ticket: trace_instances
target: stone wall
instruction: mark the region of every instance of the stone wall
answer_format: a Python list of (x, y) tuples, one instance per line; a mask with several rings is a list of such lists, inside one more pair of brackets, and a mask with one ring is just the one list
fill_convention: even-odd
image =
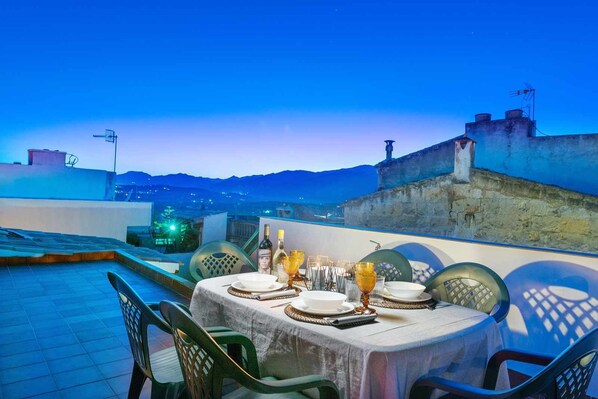
[(432, 177), (439, 175), (453, 172), (455, 156), (454, 143), (454, 138), (400, 158), (384, 161), (376, 165), (378, 173), (378, 189), (386, 189)]
[[(465, 136), (476, 143), (474, 167), (546, 184), (556, 185), (565, 189), (593, 195), (598, 195), (598, 147), (598, 134), (561, 135), (555, 136), (537, 136), (534, 124), (529, 118), (521, 116), (521, 110), (506, 111), (505, 119), (492, 120), (490, 114), (479, 114), (485, 116), (465, 125)], [(386, 160), (377, 165), (379, 182), (378, 189), (387, 189), (452, 172), (455, 159), (453, 144), (456, 138), (396, 159)]]
[(453, 175), (448, 174), (385, 190), (344, 203), (345, 224), (349, 226), (359, 226), (411, 233), (425, 234), (546, 248), (598, 253), (598, 197), (578, 193), (478, 169), (471, 169), (471, 183), (457, 183)]

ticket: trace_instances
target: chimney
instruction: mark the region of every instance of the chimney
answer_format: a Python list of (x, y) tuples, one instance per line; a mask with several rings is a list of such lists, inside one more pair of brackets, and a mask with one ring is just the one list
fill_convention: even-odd
[(491, 119), (491, 114), (489, 113), (480, 113), (475, 115), (475, 122), (490, 121)]
[(390, 161), (392, 158), (392, 154), (393, 148), (392, 143), (396, 142), (393, 140), (385, 140), (386, 145), (385, 150), (386, 148), (386, 161)]
[(475, 146), (475, 141), (465, 136), (454, 141), (455, 147), (454, 169), (453, 174), (457, 183), (470, 183), (470, 171), (474, 164)]
[(505, 112), (505, 119), (509, 119), (520, 118), (523, 116), (523, 110), (519, 109), (512, 109), (514, 110), (509, 110)]

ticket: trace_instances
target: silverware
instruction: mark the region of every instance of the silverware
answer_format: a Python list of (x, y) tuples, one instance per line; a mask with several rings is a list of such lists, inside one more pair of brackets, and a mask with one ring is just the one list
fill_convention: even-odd
[(287, 302), (286, 302), (272, 306), (270, 307), (273, 308), (280, 307), (291, 303), (294, 301), (289, 301)]
[(231, 284), (224, 284), (226, 285), (222, 285), (222, 287), (227, 287), (233, 285)]

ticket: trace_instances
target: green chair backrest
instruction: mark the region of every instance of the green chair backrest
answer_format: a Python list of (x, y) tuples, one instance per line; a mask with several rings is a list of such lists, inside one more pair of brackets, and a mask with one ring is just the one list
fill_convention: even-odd
[(391, 249), (380, 249), (369, 254), (360, 261), (363, 262), (370, 262), (374, 263), (376, 273), (380, 276), (385, 276), (385, 281), (412, 281), (412, 267), (408, 260), (400, 253)]
[[(231, 338), (227, 341), (216, 342), (217, 332), (212, 336), (203, 328), (196, 323), (186, 312), (173, 302), (164, 301), (160, 302), (160, 311), (171, 326), (175, 345), (187, 387), (187, 395), (193, 399), (217, 399), (222, 397), (222, 388), (224, 379), (232, 379), (242, 386), (251, 391), (264, 394), (287, 393), (312, 388), (318, 388), (321, 398), (338, 398), (338, 391), (335, 384), (320, 376), (315, 382), (313, 376), (293, 378), (293, 390), (289, 390), (289, 384), (285, 384), (285, 380), (267, 382), (260, 380), (260, 375), (255, 348), (249, 338), (237, 332), (220, 332), (221, 338)], [(225, 343), (230, 344), (232, 340), (243, 346), (247, 357), (247, 365), (246, 370), (238, 365), (224, 350), (220, 344)]]
[(257, 268), (253, 260), (238, 246), (228, 241), (215, 241), (206, 244), (197, 249), (190, 260), (189, 269), (190, 275), (197, 281), (207, 278), (215, 277), (230, 274), (236, 274), (241, 272), (244, 267), (250, 271), (257, 271)]
[[(415, 382), (410, 392), (410, 399), (430, 399), (437, 390), (441, 392), (449, 392), (448, 397), (484, 398), (489, 399), (522, 398), (565, 399), (584, 399), (593, 376), (598, 359), (598, 328), (595, 327), (575, 342), (553, 360), (546, 356), (524, 352), (509, 350), (501, 350), (495, 353), (489, 361), (482, 389), (472, 386), (434, 376), (425, 376)], [(502, 390), (495, 390), (502, 363), (510, 360), (531, 364), (544, 365), (543, 369), (535, 375), (513, 388)]]
[(127, 332), (133, 357), (138, 366), (149, 379), (154, 379), (150, 361), (150, 353), (148, 343), (147, 330), (149, 325), (154, 325), (166, 332), (170, 333), (170, 326), (144, 302), (130, 285), (116, 273), (108, 272), (108, 278), (117, 293)]
[(508, 314), (510, 303), (510, 298), (508, 290), (503, 280), (491, 269), (481, 264), (470, 262), (464, 262), (448, 266), (432, 275), (425, 284), (425, 291), (433, 294), (437, 299), (484, 312), (495, 318), (496, 322), (502, 321)]

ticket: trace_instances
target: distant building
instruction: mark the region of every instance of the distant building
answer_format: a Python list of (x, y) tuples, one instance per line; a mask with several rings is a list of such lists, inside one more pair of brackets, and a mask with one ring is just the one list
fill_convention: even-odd
[(68, 234), (116, 238), (126, 242), (127, 226), (151, 226), (152, 204), (114, 201), (115, 189), (115, 173), (101, 170), (82, 169), (73, 167), (72, 157), (61, 151), (40, 150), (30, 149), (27, 164), (0, 164), (0, 227)]
[(579, 251), (598, 252), (598, 134), (536, 137), (534, 123), (522, 115), (520, 110), (507, 111), (505, 119), (492, 121), (489, 114), (477, 114), (475, 122), (466, 124), (464, 135), (397, 159), (387, 159), (376, 165), (379, 179), (378, 192), (344, 202), (345, 224), (398, 231)]
[(28, 149), (28, 164), (24, 165), (17, 163), (10, 164), (0, 163), (0, 197), (89, 200), (114, 200), (115, 190), (115, 173), (102, 170), (83, 169), (72, 167), (72, 163), (67, 163), (67, 153), (59, 151)]

